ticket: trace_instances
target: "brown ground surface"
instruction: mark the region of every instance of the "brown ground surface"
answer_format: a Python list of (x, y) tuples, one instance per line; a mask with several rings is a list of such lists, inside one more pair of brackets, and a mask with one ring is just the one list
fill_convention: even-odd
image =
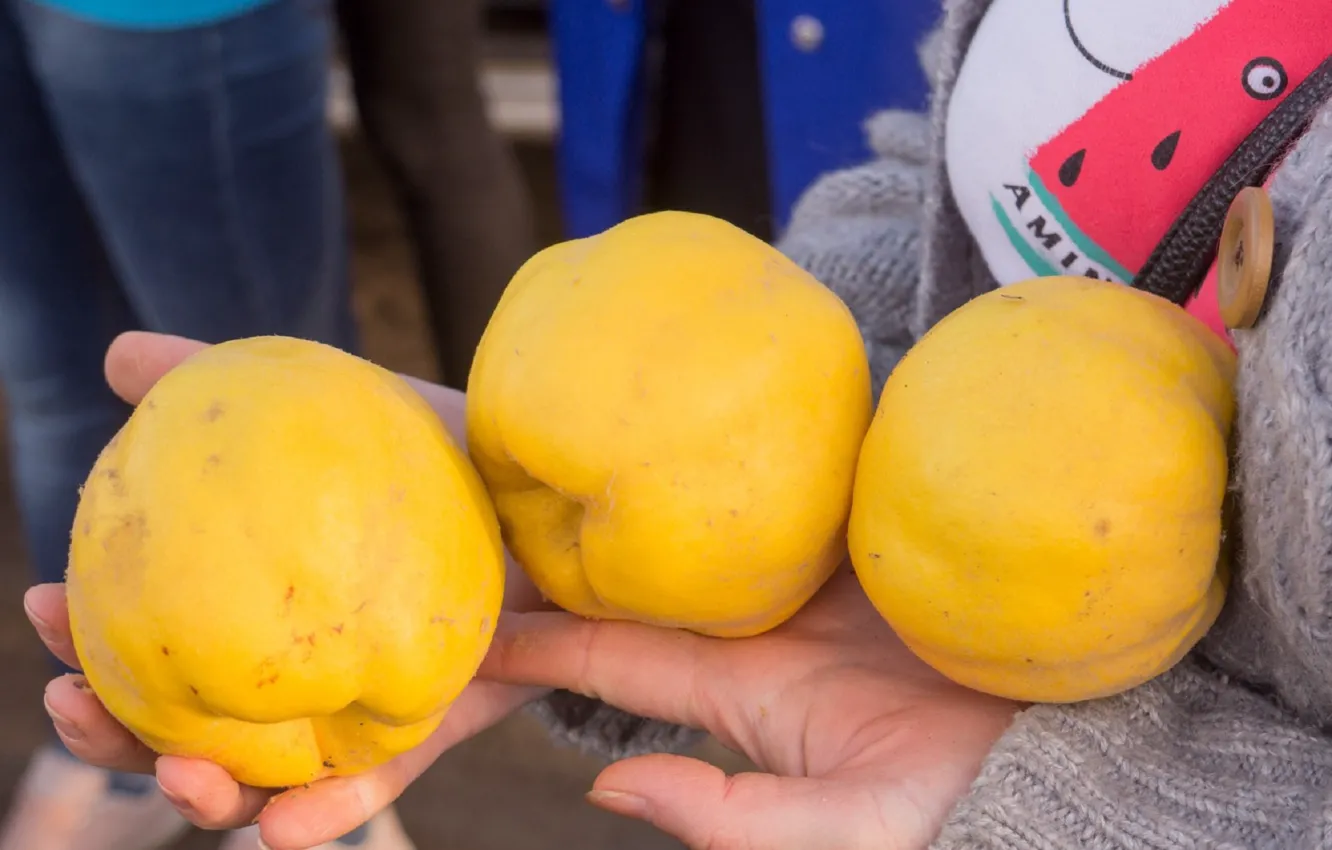
[[(402, 799), (399, 811), (420, 850), (593, 850), (620, 848), (667, 850), (681, 846), (644, 826), (593, 810), (581, 800), (600, 764), (570, 749), (554, 747), (529, 718), (519, 715), (445, 755)], [(396, 214), (374, 167), (359, 144), (346, 147), (356, 256), (357, 301), (369, 357), (401, 372), (430, 377), (432, 365), (409, 255)], [(33, 746), (48, 732), (40, 695), (48, 673), (42, 652), (21, 611), (21, 594), (29, 582), (7, 481), (8, 471), (0, 454), (0, 603), (10, 614), (0, 618), (0, 668), (6, 672), (0, 691), (0, 801), (7, 800)], [(550, 150), (536, 146), (520, 148), (522, 161), (540, 205), (544, 240), (558, 239)], [(195, 832), (176, 845), (177, 850), (211, 850), (218, 836)], [(737, 763), (715, 745), (706, 745), (700, 754), (721, 765)]]

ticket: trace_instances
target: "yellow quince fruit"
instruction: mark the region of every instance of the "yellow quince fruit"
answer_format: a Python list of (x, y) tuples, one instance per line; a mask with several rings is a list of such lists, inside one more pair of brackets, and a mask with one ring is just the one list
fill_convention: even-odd
[(596, 236), (562, 243), (540, 252), (519, 270), (499, 304), (478, 348), (468, 386), (468, 442), (474, 461), (494, 500), (506, 543), (542, 593), (563, 608), (586, 617), (633, 620), (724, 637), (755, 635), (783, 623), (811, 597), (845, 556), (845, 529), (857, 454), (871, 414), (868, 366), (862, 338), (846, 306), (832, 292), (768, 244), (721, 220), (698, 214), (666, 212), (635, 217)]
[(232, 341), (200, 351), (158, 381), (98, 460), (84, 487), (73, 530), (68, 579), (69, 609), (75, 648), (90, 684), (110, 712), (156, 752), (212, 760), (244, 784), (281, 788), (365, 770), (419, 744), (433, 731), (480, 664), (494, 631), (504, 585), (503, 552), (493, 508), (476, 473), (426, 403), (399, 377), (358, 357), (315, 343), (275, 336)]
[(1077, 277), (1045, 277), (1001, 288), (966, 303), (933, 328), (906, 354), (888, 379), (860, 458), (849, 532), (850, 551), (858, 576), (875, 606), (915, 654), (947, 676), (974, 689), (1027, 702), (1071, 702), (1114, 694), (1149, 680), (1174, 665), (1206, 633), (1223, 605), (1226, 583), (1222, 537), (1236, 357), (1223, 341), (1180, 306), (1120, 284)]

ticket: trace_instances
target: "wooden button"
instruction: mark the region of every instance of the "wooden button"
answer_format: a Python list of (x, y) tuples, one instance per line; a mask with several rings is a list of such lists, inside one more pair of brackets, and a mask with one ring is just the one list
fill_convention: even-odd
[(1265, 301), (1271, 276), (1275, 242), (1273, 210), (1269, 196), (1263, 188), (1249, 187), (1241, 191), (1230, 207), (1222, 232), (1218, 262), (1218, 297), (1221, 314), (1228, 328), (1250, 328), (1256, 323)]

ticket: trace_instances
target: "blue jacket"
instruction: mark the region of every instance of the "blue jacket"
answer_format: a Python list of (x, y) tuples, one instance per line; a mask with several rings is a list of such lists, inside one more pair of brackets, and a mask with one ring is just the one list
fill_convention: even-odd
[[(862, 130), (864, 119), (883, 108), (925, 109), (928, 87), (916, 53), (917, 42), (938, 20), (940, 0), (757, 0), (760, 54), (773, 213), (778, 229), (782, 228), (798, 195), (822, 173), (865, 161), (870, 155)], [(645, 0), (551, 0), (551, 21), (559, 76), (562, 119), (559, 162), (563, 211), (568, 237), (594, 234), (636, 213), (640, 172), (638, 126), (642, 108), (639, 80), (646, 34)]]

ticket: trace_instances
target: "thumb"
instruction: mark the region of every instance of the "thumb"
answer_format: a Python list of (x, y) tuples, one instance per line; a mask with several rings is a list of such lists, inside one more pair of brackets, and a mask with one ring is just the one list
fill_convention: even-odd
[(745, 773), (729, 776), (717, 767), (692, 758), (663, 754), (638, 757), (617, 762), (602, 772), (587, 798), (593, 805), (619, 815), (646, 821), (694, 850), (851, 850), (892, 846), (889, 836), (883, 834), (883, 821), (873, 809), (873, 796), (844, 784), (815, 779), (778, 777), (767, 773)]

